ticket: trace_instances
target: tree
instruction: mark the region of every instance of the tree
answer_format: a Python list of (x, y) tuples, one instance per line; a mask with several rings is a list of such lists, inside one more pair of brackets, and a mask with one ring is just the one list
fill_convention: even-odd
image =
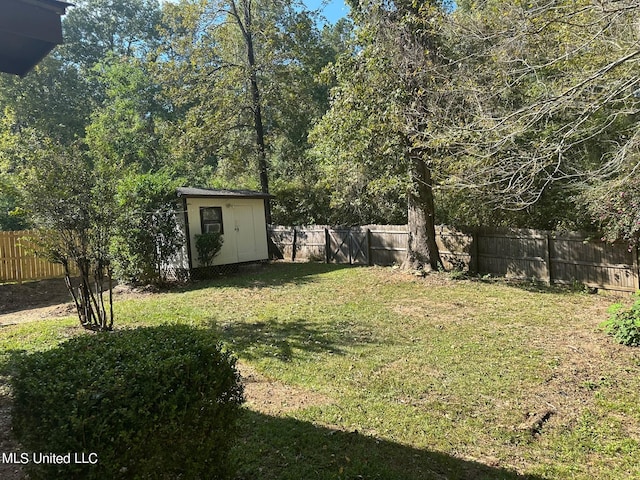
[(165, 41), (159, 54), (158, 77), (175, 109), (183, 120), (176, 122), (175, 150), (211, 167), (217, 176), (208, 183), (217, 186), (256, 188), (268, 193), (275, 177), (279, 188), (287, 189), (287, 179), (312, 171), (304, 153), (307, 149), (306, 136), (311, 125), (326, 109), (326, 87), (314, 78), (333, 56), (339, 35), (325, 35), (319, 31), (314, 16), (295, 0), (264, 1), (260, 0), (213, 0), (208, 2), (184, 2), (179, 5), (167, 5), (165, 12)]
[(41, 62), (24, 78), (0, 74), (0, 111), (4, 114), (3, 127), (15, 132), (28, 128), (35, 128), (44, 135), (64, 143), (71, 143), (82, 137), (91, 112), (95, 105), (95, 94), (92, 89), (90, 80), (74, 68), (70, 67), (56, 54), (48, 56)]
[(95, 65), (104, 61), (109, 55), (142, 59), (153, 49), (157, 40), (157, 23), (161, 17), (158, 3), (152, 0), (82, 0), (74, 5), (62, 21), (65, 43), (59, 46), (24, 78), (18, 78), (0, 73), (0, 109), (10, 108), (13, 114), (13, 129), (19, 129), (29, 127), (39, 129), (41, 133), (62, 143), (68, 144), (84, 137), (84, 129), (89, 122), (93, 111), (104, 100), (104, 91), (92, 70)]
[(349, 52), (342, 55), (324, 74), (334, 77), (328, 81), (335, 84), (331, 91), (331, 107), (311, 131), (309, 138), (313, 145), (310, 156), (318, 163), (321, 174), (315, 188), (329, 193), (331, 211), (326, 221), (336, 224), (407, 223), (406, 193), (409, 187), (407, 175), (408, 169), (405, 156), (405, 143), (401, 115), (402, 90), (389, 58), (383, 48), (371, 41), (370, 30), (362, 28), (357, 30), (353, 45)]
[(449, 184), (453, 187), (465, 187), (470, 194), (481, 197), (495, 208), (519, 210), (532, 208), (562, 190), (561, 196), (575, 204), (567, 211), (567, 216), (577, 215), (586, 198), (579, 193), (590, 189), (594, 184), (626, 174), (637, 161), (637, 143), (638, 79), (635, 70), (640, 52), (637, 47), (638, 33), (635, 22), (640, 5), (632, 1), (605, 3), (585, 0), (576, 2), (512, 2), (492, 1), (466, 4), (451, 17), (449, 32), (451, 45), (455, 45), (452, 57), (460, 74), (449, 79), (448, 88), (464, 107), (464, 116), (443, 116), (441, 133), (434, 139), (456, 155), (461, 167)]
[(131, 173), (118, 184), (116, 201), (118, 213), (115, 225), (112, 248), (118, 276), (128, 281), (157, 284), (166, 282), (171, 259), (183, 245), (184, 240), (182, 232), (178, 229), (176, 217), (177, 211), (176, 189), (179, 183), (166, 172), (162, 171), (143, 174)]
[[(498, 218), (505, 222), (533, 221), (550, 228), (583, 224), (582, 213), (587, 205), (593, 213), (603, 205), (613, 205), (610, 213), (602, 218), (613, 218), (617, 209), (609, 196), (593, 197), (594, 192), (622, 192), (621, 187), (637, 169), (637, 148), (638, 76), (634, 73), (638, 59), (637, 1), (622, 1), (609, 4), (588, 1), (534, 2), (462, 2), (455, 11), (427, 2), (354, 2), (355, 17), (361, 32), (368, 32), (357, 51), (367, 69), (374, 64), (366, 49), (379, 48), (392, 65), (382, 84), (397, 86), (380, 90), (386, 98), (398, 99), (398, 122), (386, 123), (404, 135), (406, 160), (412, 175), (409, 202), (420, 206), (412, 212), (428, 215), (409, 220), (409, 225), (424, 225), (429, 233), (423, 240), (431, 241), (432, 195), (438, 194), (448, 202), (461, 205), (477, 219)], [(361, 104), (378, 107), (380, 102), (372, 95)], [(433, 245), (419, 256), (429, 258)], [(364, 144), (347, 132), (357, 145)], [(396, 98), (388, 94), (393, 91), (401, 92)], [(384, 130), (372, 126), (378, 135)], [(633, 228), (627, 221), (627, 232)]]
[(160, 88), (153, 80), (150, 74), (148, 65), (138, 59), (109, 56), (92, 69), (99, 80), (105, 93), (105, 98), (101, 105), (94, 110), (90, 123), (86, 129), (86, 141), (92, 156), (101, 161), (141, 170), (145, 172), (160, 169), (169, 163), (168, 158), (167, 140), (165, 136), (168, 113), (161, 103)]
[[(108, 169), (91, 164), (80, 145), (63, 146), (41, 137), (39, 147), (21, 173), (24, 208), (30, 215), (32, 221), (39, 233), (33, 240), (36, 246), (36, 253), (64, 267), (66, 285), (74, 301), (81, 325), (85, 328), (95, 330), (111, 330), (113, 323), (112, 288), (112, 272), (109, 248), (115, 216), (113, 174)], [(108, 291), (109, 309), (105, 306), (104, 291)], [(74, 266), (79, 275), (78, 281), (74, 281)]]
[[(269, 190), (262, 100), (258, 77), (258, 63), (255, 39), (260, 23), (254, 21), (255, 11), (251, 0), (222, 0), (213, 2), (185, 3), (167, 8), (165, 18), (166, 25), (164, 33), (167, 41), (159, 57), (167, 59), (160, 65), (160, 77), (166, 79), (169, 95), (179, 108), (185, 108), (187, 139), (188, 143), (205, 144), (197, 147), (207, 156), (225, 156), (224, 150), (230, 147), (230, 141), (242, 147), (231, 147), (236, 157), (247, 157), (255, 160), (261, 189), (267, 194)], [(249, 127), (252, 131), (253, 147), (249, 146), (241, 135)], [(270, 222), (270, 210), (267, 208), (267, 221)]]
[(57, 51), (59, 56), (82, 71), (89, 71), (93, 66), (102, 61), (110, 54), (119, 57), (134, 57), (140, 59), (151, 53), (157, 44), (158, 38), (157, 28), (161, 18), (160, 4), (153, 0), (82, 0), (75, 3), (63, 20), (63, 34), (65, 42)]
[[(352, 6), (359, 42), (349, 62), (356, 67), (353, 75), (343, 71), (343, 79), (333, 93), (332, 111), (325, 118), (324, 134), (333, 131), (334, 135), (327, 143), (339, 139), (337, 144), (344, 147), (347, 152), (355, 152), (356, 163), (344, 162), (352, 171), (368, 165), (375, 165), (377, 170), (393, 171), (395, 165), (403, 165), (406, 173), (402, 184), (406, 185), (406, 196), (408, 208), (409, 244), (406, 266), (415, 269), (437, 269), (442, 267), (435, 235), (434, 171), (439, 168), (435, 149), (425, 141), (433, 127), (434, 119), (426, 115), (438, 106), (439, 97), (428, 94), (437, 84), (447, 65), (442, 53), (443, 46), (438, 25), (445, 12), (445, 5), (427, 2), (420, 4), (402, 1), (382, 2), (353, 2)], [(346, 118), (337, 129), (331, 128), (331, 119)], [(376, 155), (367, 160), (363, 154), (372, 148)], [(350, 124), (356, 127), (355, 133), (346, 129)], [(350, 146), (349, 138), (355, 140)]]
[[(273, 201), (273, 221), (285, 225), (299, 225), (317, 223), (332, 223), (338, 216), (338, 210), (329, 206), (329, 189), (326, 180), (326, 173), (311, 151), (310, 133), (314, 125), (322, 118), (329, 106), (329, 90), (333, 83), (332, 77), (325, 74), (324, 69), (345, 50), (352, 31), (352, 23), (345, 18), (334, 25), (326, 25), (318, 30), (316, 17), (304, 12), (289, 19), (286, 25), (283, 48), (296, 61), (286, 62), (274, 72), (277, 88), (271, 91), (268, 99), (271, 106), (268, 110), (271, 141), (269, 145), (269, 163), (271, 175), (271, 191), (275, 197)], [(342, 216), (342, 221), (349, 221)]]
[[(62, 145), (71, 145), (84, 139), (86, 128), (92, 123), (91, 148), (106, 157), (105, 150), (120, 147), (126, 142), (128, 148), (141, 143), (140, 126), (143, 121), (132, 122), (133, 116), (123, 114), (124, 107), (115, 112), (107, 112), (108, 108), (114, 108), (113, 93), (105, 84), (114, 81), (114, 73), (93, 69), (96, 64), (105, 63), (108, 55), (128, 55), (139, 60), (153, 47), (156, 23), (159, 19), (159, 7), (156, 2), (145, 0), (126, 1), (86, 0), (76, 4), (63, 19), (65, 44), (58, 47), (24, 78), (0, 74), (0, 171), (1, 190), (0, 195), (0, 228), (23, 228), (27, 223), (13, 214), (19, 205), (15, 176), (15, 172), (24, 165), (25, 152), (29, 151), (29, 138), (35, 131), (38, 136), (49, 138)], [(107, 146), (106, 136), (112, 136), (116, 146)], [(103, 142), (96, 141), (97, 133), (102, 128)], [(158, 155), (147, 154), (150, 147), (144, 153), (146, 158), (156, 159)], [(15, 139), (19, 139), (20, 148), (16, 148)], [(145, 149), (137, 147), (138, 154)], [(101, 113), (94, 113), (101, 106)], [(108, 105), (101, 105), (105, 99)], [(111, 59), (111, 64), (118, 63)], [(115, 119), (121, 121), (111, 123)]]

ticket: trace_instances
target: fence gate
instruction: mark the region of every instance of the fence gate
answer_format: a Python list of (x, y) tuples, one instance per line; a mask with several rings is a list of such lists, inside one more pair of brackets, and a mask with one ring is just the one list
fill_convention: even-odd
[(363, 265), (369, 265), (369, 244), (368, 231), (359, 229), (326, 229), (327, 262), (344, 263)]

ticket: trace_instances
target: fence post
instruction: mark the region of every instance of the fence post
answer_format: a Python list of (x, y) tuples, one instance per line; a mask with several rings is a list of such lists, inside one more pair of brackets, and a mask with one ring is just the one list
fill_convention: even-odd
[(547, 281), (548, 285), (552, 285), (552, 276), (551, 271), (552, 273), (551, 256), (551, 241), (549, 232), (546, 232), (545, 237), (546, 241), (545, 256), (545, 261), (547, 268)]
[(478, 247), (479, 239), (479, 230), (475, 227), (471, 232), (471, 251), (470, 268), (471, 272), (476, 274), (480, 274), (479, 253), (479, 245)]
[(634, 286), (636, 290), (636, 291), (640, 290), (640, 272), (638, 266), (638, 257), (639, 251), (637, 245), (633, 247), (633, 270), (635, 278)]
[(325, 254), (326, 264), (330, 263), (331, 258), (330, 243), (330, 237), (329, 232), (327, 227), (324, 228), (325, 234)]
[(296, 253), (297, 233), (297, 229), (295, 226), (293, 229), (293, 234), (292, 253), (292, 262), (295, 261)]
[(367, 263), (368, 267), (373, 265), (371, 254), (372, 250), (371, 245), (371, 232), (369, 228), (367, 228), (366, 231), (367, 254)]

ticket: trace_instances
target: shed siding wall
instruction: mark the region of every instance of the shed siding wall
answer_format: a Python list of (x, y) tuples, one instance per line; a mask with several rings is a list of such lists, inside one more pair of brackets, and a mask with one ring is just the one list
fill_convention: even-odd
[[(214, 260), (213, 265), (223, 265), (241, 262), (264, 260), (268, 259), (268, 249), (264, 207), (264, 200), (260, 199), (230, 198), (187, 198), (187, 212), (188, 216), (192, 261), (194, 267), (199, 267), (198, 256), (195, 244), (197, 235), (201, 234), (200, 207), (222, 207), (223, 236), (224, 242), (221, 250)], [(249, 240), (253, 236), (253, 243)]]

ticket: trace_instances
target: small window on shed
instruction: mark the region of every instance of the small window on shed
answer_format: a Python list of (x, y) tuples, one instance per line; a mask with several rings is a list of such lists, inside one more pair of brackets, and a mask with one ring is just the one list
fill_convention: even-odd
[(200, 207), (201, 231), (203, 233), (218, 233), (223, 234), (222, 207)]

